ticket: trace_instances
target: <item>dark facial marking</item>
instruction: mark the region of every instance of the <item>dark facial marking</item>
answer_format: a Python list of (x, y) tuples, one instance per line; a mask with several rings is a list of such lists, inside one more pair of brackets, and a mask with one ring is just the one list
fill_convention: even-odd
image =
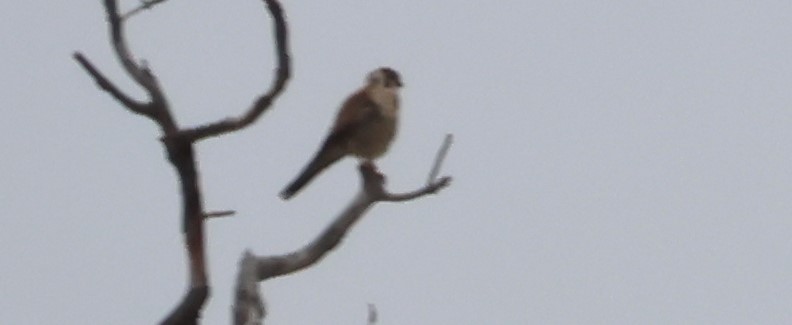
[(394, 86), (399, 87), (403, 86), (400, 76), (396, 71), (392, 69), (387, 67), (384, 67), (380, 69), (385, 77), (385, 86), (388, 87), (392, 87)]

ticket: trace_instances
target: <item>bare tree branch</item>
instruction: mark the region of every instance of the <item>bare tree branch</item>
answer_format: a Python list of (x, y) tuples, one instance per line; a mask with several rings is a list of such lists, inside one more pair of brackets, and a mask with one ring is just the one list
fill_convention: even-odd
[(167, 0), (141, 0), (141, 5), (132, 10), (121, 17), (123, 19), (127, 19), (140, 12), (144, 10), (149, 9), (156, 5), (165, 1)]
[(449, 185), (451, 181), (451, 177), (443, 177), (426, 185), (422, 188), (410, 192), (404, 193), (384, 193), (384, 195), (379, 198), (380, 201), (387, 202), (399, 202), (413, 200), (429, 194), (434, 194), (441, 189)]
[[(204, 137), (219, 135), (236, 130), (253, 123), (284, 89), (290, 75), (286, 24), (282, 9), (277, 0), (264, 0), (275, 23), (276, 45), (279, 55), (279, 64), (277, 77), (267, 94), (257, 100), (256, 104), (237, 126), (226, 127), (209, 125), (204, 129), (181, 131), (172, 115), (169, 105), (155, 75), (145, 64), (138, 64), (129, 49), (123, 32), (124, 18), (131, 17), (136, 10), (122, 18), (119, 14), (116, 0), (104, 0), (111, 40), (116, 56), (127, 74), (148, 93), (150, 101), (146, 103), (138, 102), (122, 92), (101, 73), (81, 53), (75, 53), (74, 57), (100, 87), (109, 93), (131, 111), (148, 117), (159, 125), (163, 133), (162, 142), (165, 147), (169, 161), (177, 172), (182, 196), (182, 216), (185, 248), (188, 256), (189, 276), (189, 289), (181, 301), (163, 321), (164, 324), (197, 324), (203, 306), (208, 298), (210, 291), (206, 263), (204, 227), (205, 218), (231, 215), (234, 211), (223, 211), (206, 213), (204, 209), (194, 147), (194, 142)], [(143, 9), (150, 7), (165, 0), (144, 0)]]
[[(433, 180), (422, 188), (405, 194), (393, 194), (384, 189), (385, 177), (371, 164), (362, 163), (359, 167), (362, 183), (361, 190), (349, 204), (334, 220), (331, 224), (310, 243), (297, 251), (288, 254), (275, 256), (255, 257), (247, 251), (240, 263), (240, 274), (237, 279), (237, 288), (234, 311), (236, 325), (259, 324), (266, 314), (264, 303), (257, 290), (257, 284), (246, 281), (258, 282), (271, 278), (296, 272), (306, 268), (318, 262), (337, 246), (356, 222), (362, 218), (366, 211), (378, 202), (392, 202), (412, 200), (431, 193), (435, 193), (450, 184), (451, 177), (444, 177), (437, 180)], [(434, 164), (438, 170), (445, 154), (438, 155)], [(450, 145), (450, 138), (446, 137), (445, 146)], [(255, 273), (256, 277), (251, 276)]]
[(75, 52), (73, 56), (92, 77), (99, 87), (109, 93), (124, 106), (134, 113), (143, 115), (153, 119), (154, 115), (151, 106), (133, 99), (124, 93), (108, 79), (97, 69), (93, 65), (92, 63), (79, 52)]
[(124, 22), (119, 15), (116, 0), (104, 0), (108, 22), (110, 28), (111, 41), (117, 57), (121, 63), (128, 75), (149, 94), (150, 100), (150, 105), (155, 114), (154, 119), (162, 129), (165, 134), (171, 134), (177, 131), (178, 127), (173, 117), (164, 93), (161, 89), (157, 79), (151, 70), (145, 65), (139, 65), (135, 60), (128, 47), (124, 33)]
[(191, 288), (186, 294), (176, 309), (168, 315), (166, 319), (162, 321), (162, 325), (176, 325), (197, 324), (200, 317), (200, 311), (201, 307), (209, 296), (209, 286), (197, 286)]
[(115, 53), (128, 75), (148, 93), (150, 100), (147, 104), (134, 100), (122, 92), (94, 67), (92, 63), (79, 52), (75, 53), (74, 57), (81, 65), (94, 79), (100, 87), (109, 93), (131, 111), (148, 117), (158, 124), (166, 135), (177, 131), (177, 125), (171, 114), (165, 97), (154, 74), (146, 67), (137, 64), (127, 46), (123, 31), (123, 21), (118, 14), (116, 0), (104, 0), (111, 38)]
[(435, 159), (435, 162), (427, 180), (427, 184), (430, 184), (436, 180), (440, 168), (442, 164), (453, 141), (453, 134), (447, 134), (444, 139), (444, 141), (439, 150)]
[(242, 258), (239, 263), (239, 271), (236, 283), (234, 304), (232, 313), (233, 317), (233, 324), (238, 325), (261, 325), (266, 314), (265, 303), (261, 297), (258, 290), (257, 259), (248, 249), (243, 254)]
[(272, 16), (273, 20), (278, 66), (276, 71), (275, 78), (269, 90), (263, 95), (258, 98), (250, 109), (240, 117), (230, 118), (213, 123), (181, 131), (179, 135), (191, 139), (195, 141), (217, 136), (242, 129), (250, 125), (254, 122), (266, 111), (285, 88), (290, 77), (291, 71), (288, 38), (288, 31), (280, 4), (276, 1), (264, 0)]
[(218, 218), (231, 216), (237, 213), (233, 210), (224, 210), (222, 211), (217, 211), (209, 212), (205, 213), (204, 219), (205, 218)]

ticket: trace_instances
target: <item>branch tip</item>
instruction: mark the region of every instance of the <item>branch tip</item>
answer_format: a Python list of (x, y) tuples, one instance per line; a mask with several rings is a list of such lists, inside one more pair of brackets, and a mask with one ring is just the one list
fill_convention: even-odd
[(217, 211), (205, 213), (205, 218), (209, 219), (210, 218), (218, 218), (231, 216), (237, 213), (233, 210), (224, 210), (222, 211)]
[(435, 181), (439, 172), (441, 166), (448, 152), (453, 141), (453, 134), (449, 133), (445, 137), (443, 142), (437, 153), (433, 166), (430, 172), (427, 180), (427, 184), (430, 184)]
[(126, 13), (122, 15), (121, 14), (121, 19), (125, 20), (128, 19), (142, 11), (150, 9), (154, 6), (158, 4), (167, 1), (165, 0), (141, 0), (139, 6)]

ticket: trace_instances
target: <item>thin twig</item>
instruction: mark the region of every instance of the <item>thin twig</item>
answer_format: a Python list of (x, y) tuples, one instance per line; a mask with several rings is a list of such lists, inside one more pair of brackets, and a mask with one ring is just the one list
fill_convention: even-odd
[(127, 95), (108, 79), (86, 58), (80, 52), (75, 52), (73, 56), (93, 79), (99, 87), (107, 92), (124, 106), (134, 113), (139, 114), (153, 118), (153, 112), (150, 106), (134, 99)]
[(234, 215), (237, 212), (233, 210), (225, 210), (221, 211), (217, 211), (209, 212), (205, 213), (205, 218), (217, 218), (226, 217)]
[(153, 6), (166, 1), (167, 0), (142, 0), (140, 6), (139, 6), (132, 10), (121, 16), (121, 18), (125, 20), (142, 11), (148, 9), (152, 8)]
[(444, 177), (433, 181), (422, 188), (411, 192), (403, 193), (385, 193), (385, 195), (378, 199), (379, 201), (390, 202), (400, 202), (412, 200), (416, 199), (429, 194), (434, 194), (441, 189), (447, 187), (451, 181), (451, 177)]
[(448, 133), (445, 137), (443, 143), (438, 151), (433, 167), (429, 175), (427, 180), (427, 184), (430, 184), (434, 182), (439, 172), (440, 167), (442, 164), (453, 141), (453, 134)]

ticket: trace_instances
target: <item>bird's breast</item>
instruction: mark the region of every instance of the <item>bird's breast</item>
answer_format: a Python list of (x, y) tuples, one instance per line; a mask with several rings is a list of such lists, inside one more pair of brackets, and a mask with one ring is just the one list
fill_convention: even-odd
[(397, 116), (390, 116), (382, 115), (377, 118), (370, 121), (358, 129), (356, 135), (350, 139), (349, 146), (350, 153), (361, 158), (368, 159), (375, 159), (383, 155), (388, 149), (396, 133), (398, 121)]

